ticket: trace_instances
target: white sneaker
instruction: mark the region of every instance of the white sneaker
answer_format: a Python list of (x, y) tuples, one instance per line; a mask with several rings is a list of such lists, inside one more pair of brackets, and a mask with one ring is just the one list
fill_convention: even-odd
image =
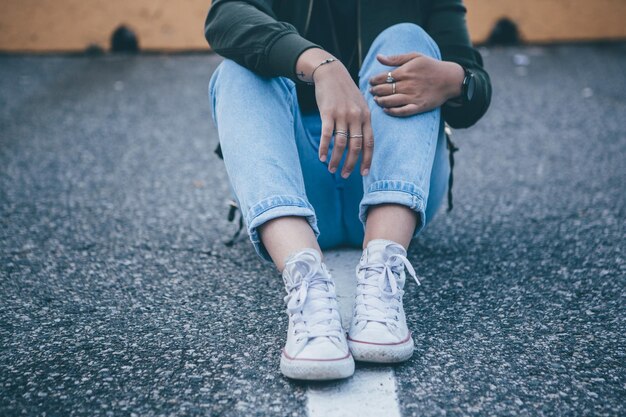
[(402, 301), (403, 289), (406, 280), (405, 267), (419, 285), (419, 281), (412, 266), (406, 257), (406, 251), (403, 246), (390, 240), (376, 239), (369, 242), (356, 268), (357, 286), (353, 316), (348, 337), (349, 347), (355, 360), (382, 363), (393, 363), (405, 361), (413, 355), (414, 343), (411, 332), (408, 330)]
[(289, 321), (287, 341), (282, 351), (280, 365), (281, 373), (290, 378), (308, 380), (327, 380), (350, 377), (354, 372), (354, 360), (349, 350), (342, 325), (336, 297), (334, 281), (316, 249), (305, 249), (288, 257), (282, 274), (288, 296), (283, 299), (287, 302), (287, 311)]

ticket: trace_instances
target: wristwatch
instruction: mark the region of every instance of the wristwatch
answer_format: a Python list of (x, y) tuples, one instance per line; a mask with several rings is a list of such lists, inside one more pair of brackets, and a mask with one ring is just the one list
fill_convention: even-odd
[(465, 75), (461, 86), (462, 90), (461, 95), (458, 97), (450, 100), (445, 103), (454, 107), (458, 107), (468, 103), (471, 101), (474, 95), (476, 84), (475, 76), (473, 72), (467, 68), (462, 66)]
[(476, 83), (475, 76), (473, 72), (467, 68), (463, 67), (465, 75), (462, 86), (462, 93), (461, 97), (464, 104), (470, 102), (472, 99), (475, 91)]

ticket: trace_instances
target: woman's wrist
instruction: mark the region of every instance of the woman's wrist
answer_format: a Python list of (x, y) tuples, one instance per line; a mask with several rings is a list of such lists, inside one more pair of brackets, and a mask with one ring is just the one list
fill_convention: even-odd
[(441, 61), (445, 66), (445, 72), (444, 70), (445, 78), (446, 91), (445, 93), (446, 101), (455, 99), (461, 96), (462, 90), (463, 81), (465, 77), (465, 73), (463, 67), (457, 63), (446, 61)]
[(302, 81), (310, 84), (314, 82), (313, 77), (314, 73), (321, 73), (323, 68), (327, 64), (333, 65), (335, 58), (334, 56), (320, 48), (311, 48), (304, 51), (298, 58), (296, 65), (296, 74), (298, 79)]

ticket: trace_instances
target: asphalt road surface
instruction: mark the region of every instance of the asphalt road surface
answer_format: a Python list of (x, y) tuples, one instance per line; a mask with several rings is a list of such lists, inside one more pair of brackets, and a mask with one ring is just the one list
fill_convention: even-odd
[[(0, 416), (305, 416), (309, 393), (321, 386), (287, 381), (277, 367), (287, 325), (281, 277), (271, 265), (260, 262), (245, 235), (232, 249), (223, 245), (237, 227), (226, 220), (228, 185), (223, 163), (212, 153), (218, 138), (211, 122), (207, 91), (208, 79), (221, 58), (214, 55), (79, 56), (0, 56)], [(411, 361), (393, 368), (357, 365), (357, 374), (378, 370), (393, 374), (399, 410), (403, 416), (518, 415), (618, 416), (626, 414), (626, 263), (623, 252), (626, 193), (626, 44), (484, 49), (486, 66), (493, 78), (494, 94), (491, 110), (474, 128), (454, 133), (458, 145), (454, 211), (442, 212), (410, 249), (409, 258), (423, 279), (421, 288), (408, 282), (404, 307), (418, 347)]]

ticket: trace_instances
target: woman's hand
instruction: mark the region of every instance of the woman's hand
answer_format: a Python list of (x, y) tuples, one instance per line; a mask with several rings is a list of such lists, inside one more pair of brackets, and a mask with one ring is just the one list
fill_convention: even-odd
[(322, 123), (322, 129), (319, 150), (319, 157), (321, 161), (326, 161), (330, 142), (334, 133), (334, 146), (329, 165), (329, 172), (334, 173), (338, 167), (347, 146), (348, 152), (341, 174), (343, 178), (347, 178), (353, 170), (358, 160), (359, 154), (363, 152), (361, 163), (361, 175), (367, 175), (370, 169), (373, 153), (374, 140), (371, 126), (369, 109), (364, 98), (345, 67), (340, 61), (334, 61), (318, 67), (319, 63), (330, 57), (327, 52), (317, 49), (309, 49), (302, 54), (298, 61), (297, 70), (302, 79), (307, 80), (307, 74), (311, 74), (315, 70), (312, 80), (315, 84), (316, 101), (319, 109)]
[(460, 95), (464, 76), (463, 68), (458, 64), (445, 61), (441, 61), (416, 53), (410, 53), (394, 56), (388, 56), (378, 55), (377, 58), (383, 65), (399, 67), (390, 72), (395, 81), (395, 94), (392, 83), (387, 83), (387, 72), (375, 76), (370, 79), (371, 86), (370, 91), (374, 96), (374, 100), (387, 114), (404, 117), (432, 110), (442, 105), (447, 101)]

